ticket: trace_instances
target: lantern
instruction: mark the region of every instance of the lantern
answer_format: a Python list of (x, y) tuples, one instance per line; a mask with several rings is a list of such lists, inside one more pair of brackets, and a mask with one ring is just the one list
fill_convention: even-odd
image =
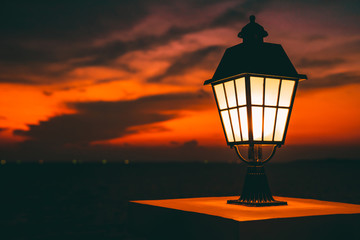
[[(249, 164), (242, 193), (239, 200), (229, 200), (228, 203), (255, 206), (285, 205), (287, 203), (274, 200), (270, 191), (264, 169), (263, 164), (271, 159), (277, 148), (284, 144), (294, 101), (296, 91), (299, 81), (307, 79), (306, 75), (298, 74), (281, 45), (263, 42), (263, 38), (268, 35), (264, 28), (255, 22), (255, 16), (250, 16), (250, 22), (241, 31), (238, 36), (243, 39), (243, 43), (234, 46), (227, 49), (212, 79), (205, 81), (204, 85), (211, 84), (216, 101), (227, 144), (235, 150), (240, 159)], [(266, 146), (271, 146), (272, 150), (265, 159), (262, 149)], [(239, 147), (246, 147), (248, 157), (244, 157)]]

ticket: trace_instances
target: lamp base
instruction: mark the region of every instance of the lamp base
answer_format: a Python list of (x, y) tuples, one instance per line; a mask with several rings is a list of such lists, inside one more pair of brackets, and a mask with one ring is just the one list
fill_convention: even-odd
[(239, 199), (237, 200), (227, 200), (227, 204), (243, 205), (251, 207), (257, 207), (272, 206), (276, 206), (287, 205), (287, 202), (281, 201), (276, 201), (276, 200), (269, 202), (251, 202), (243, 201)]
[(273, 197), (270, 190), (266, 175), (265, 176), (264, 165), (259, 165), (257, 166), (248, 166), (242, 193), (238, 200), (228, 200), (227, 203), (229, 204), (233, 204), (249, 206), (257, 207), (268, 206), (274, 206), (287, 205), (287, 203), (282, 201), (276, 201)]

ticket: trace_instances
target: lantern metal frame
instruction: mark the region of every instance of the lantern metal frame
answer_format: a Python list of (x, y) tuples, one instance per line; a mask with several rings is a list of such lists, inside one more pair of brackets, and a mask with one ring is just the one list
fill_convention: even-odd
[[(211, 84), (227, 145), (235, 149), (237, 156), (248, 165), (243, 189), (239, 199), (235, 200), (228, 200), (227, 203), (254, 207), (288, 205), (283, 201), (276, 201), (272, 196), (264, 169), (264, 163), (268, 162), (274, 155), (277, 148), (282, 146), (285, 142), (292, 112), (296, 93), (299, 81), (306, 80), (307, 76), (303, 74), (298, 74), (282, 47), (278, 44), (264, 43), (263, 38), (269, 35), (262, 26), (255, 22), (255, 16), (250, 16), (250, 21), (237, 36), (243, 39), (243, 43), (234, 46), (227, 49), (217, 68), (213, 78), (205, 81), (204, 85)], [(272, 95), (271, 91), (267, 94), (266, 85), (270, 79), (279, 80), (279, 86), (272, 88), (270, 83), (270, 89), (278, 88), (276, 98), (276, 104), (265, 104), (267, 96)], [(284, 81), (294, 81), (291, 95), (286, 95), (287, 87), (284, 88), (285, 102), (280, 104)], [(261, 118), (262, 122), (253, 121), (253, 108), (262, 108)], [(253, 90), (251, 77), (257, 77), (262, 78), (262, 93), (256, 90), (256, 86), (261, 86), (256, 79)], [(267, 158), (263, 158), (262, 146), (273, 146), (272, 150)], [(272, 136), (265, 133), (265, 119), (275, 126), (270, 126)], [(248, 160), (240, 153), (239, 146), (248, 147)], [(256, 100), (261, 94), (262, 104), (252, 104), (252, 91)], [(242, 93), (242, 100), (245, 96), (244, 104), (239, 105), (238, 82)], [(229, 92), (233, 95), (228, 99), (226, 82), (233, 81), (234, 86), (229, 87)], [(286, 118), (282, 113), (278, 119), (280, 109), (288, 110)], [(214, 88), (222, 83), (221, 90)], [(254, 141), (254, 129), (257, 133)], [(243, 128), (248, 133), (243, 135)], [(271, 100), (275, 103), (275, 95)], [(266, 108), (269, 114), (266, 118)], [(261, 133), (261, 140), (259, 140), (259, 133)], [(274, 110), (269, 111), (269, 108), (273, 108)], [(232, 119), (237, 122), (233, 124)], [(245, 109), (246, 111), (246, 122), (245, 119)]]
[[(227, 106), (226, 110), (237, 109), (241, 107), (246, 107), (247, 112), (247, 116), (248, 134), (249, 134), (248, 141), (237, 141), (229, 142), (223, 121), (221, 121), (226, 141), (228, 146), (232, 147), (236, 145), (252, 145), (256, 144), (269, 145), (275, 145), (279, 147), (285, 143), (286, 135), (292, 111), (298, 83), (300, 79), (298, 78), (283, 76), (278, 76), (265, 74), (251, 73), (243, 73), (230, 77), (213, 81), (212, 79), (205, 81), (204, 85), (211, 83), (213, 92), (215, 98), (218, 111), (221, 119), (221, 110), (218, 103), (219, 102), (217, 96), (215, 92), (214, 86), (218, 84), (223, 83), (243, 77), (245, 77), (246, 100), (246, 104), (242, 105), (238, 105), (238, 100), (236, 86), (235, 91), (236, 107), (229, 107), (228, 100), (227, 96), (225, 97)], [(252, 111), (252, 107), (262, 107), (263, 114), (262, 121), (262, 129), (264, 129), (264, 115), (265, 107), (271, 108), (275, 108), (276, 110), (274, 125), (274, 129), (272, 139), (272, 141), (264, 141), (264, 133), (262, 133), (262, 141), (253, 139)], [(265, 85), (266, 81), (265, 78), (275, 78), (280, 80), (280, 82), (276, 101), (278, 105), (274, 106), (265, 105)], [(263, 85), (263, 103), (259, 105), (260, 104), (251, 104), (250, 77), (260, 77), (264, 78)], [(282, 80), (290, 80), (295, 82), (294, 88), (290, 99), (290, 103), (289, 107), (285, 107), (279, 106), (280, 92)], [(282, 139), (281, 141), (274, 141), (276, 123), (278, 112), (280, 108), (289, 110)], [(231, 126), (233, 137), (235, 134), (233, 128), (231, 123)], [(240, 123), (240, 116), (238, 113), (239, 121)], [(242, 139), (243, 139), (242, 134), (240, 134)], [(224, 88), (225, 95), (226, 92)]]

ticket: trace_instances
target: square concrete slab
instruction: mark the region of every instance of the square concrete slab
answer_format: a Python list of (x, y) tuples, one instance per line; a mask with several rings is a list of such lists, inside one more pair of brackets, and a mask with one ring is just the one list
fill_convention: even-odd
[(132, 232), (147, 239), (274, 239), (345, 239), (349, 238), (360, 239), (360, 205), (297, 198), (275, 197), (276, 200), (288, 202), (288, 206), (254, 207), (226, 204), (228, 199), (235, 199), (239, 197), (214, 197), (134, 201), (129, 202), (129, 227)]

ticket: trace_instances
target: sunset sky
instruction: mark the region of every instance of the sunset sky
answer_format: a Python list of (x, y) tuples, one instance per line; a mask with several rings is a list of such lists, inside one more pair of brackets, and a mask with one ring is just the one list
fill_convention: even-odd
[(269, 34), (265, 41), (282, 45), (298, 72), (308, 76), (308, 80), (300, 82), (284, 148), (280, 149), (278, 159), (283, 160), (322, 158), (341, 158), (360, 159), (360, 1), (310, 1), (306, 0), (288, 1), (242, 1), (198, 0), (167, 1), (157, 0), (85, 1), (62, 1), (37, 3), (30, 1), (8, 1), (0, 8), (0, 158), (8, 160), (35, 161), (42, 159), (46, 161), (81, 159), (85, 161), (100, 161), (105, 158), (116, 161), (128, 159), (136, 161), (229, 161), (236, 158), (232, 150), (227, 148), (211, 87), (202, 85), (204, 81), (211, 78), (226, 48), (241, 43), (237, 35), (241, 28), (249, 22), (248, 17), (252, 14), (256, 15), (256, 20)]

